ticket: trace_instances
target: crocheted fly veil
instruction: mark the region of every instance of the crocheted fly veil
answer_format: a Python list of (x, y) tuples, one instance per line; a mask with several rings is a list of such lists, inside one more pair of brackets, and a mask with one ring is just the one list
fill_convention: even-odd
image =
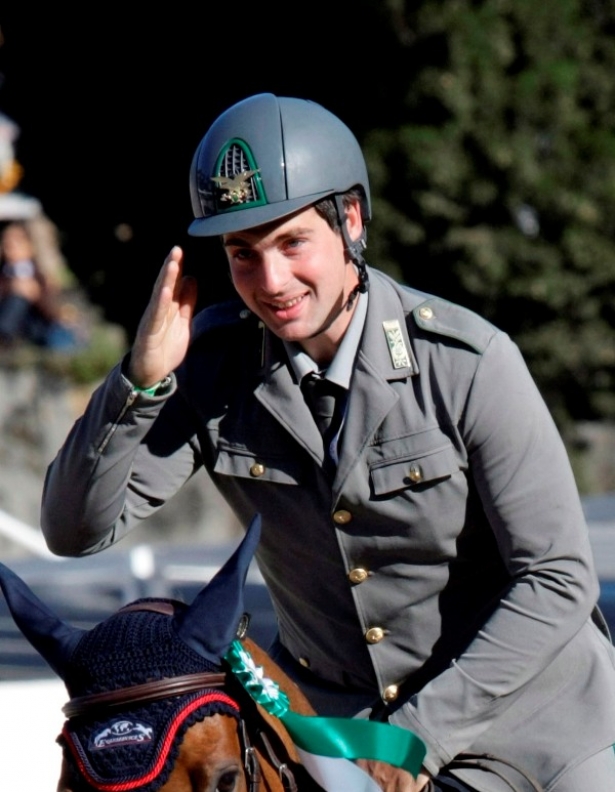
[[(243, 591), (248, 568), (260, 536), (260, 520), (257, 516), (253, 521), (242, 542), (233, 555), (190, 605), (166, 600), (165, 613), (149, 609), (157, 601), (145, 599), (132, 603), (89, 631), (74, 628), (58, 619), (12, 571), (0, 563), (0, 585), (18, 627), (66, 685), (72, 703), (87, 697), (167, 679), (222, 670), (222, 659), (235, 638), (243, 612)], [(167, 781), (186, 730), (197, 721), (218, 712), (238, 719), (240, 709), (232, 698), (217, 686), (166, 695), (157, 700), (135, 701), (117, 706), (87, 708), (66, 721), (59, 740), (70, 755), (80, 774), (90, 786), (105, 792), (129, 791), (154, 792)]]

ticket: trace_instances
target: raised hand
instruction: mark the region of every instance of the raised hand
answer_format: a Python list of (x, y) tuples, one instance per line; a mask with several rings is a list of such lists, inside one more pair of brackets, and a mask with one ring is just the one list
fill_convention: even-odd
[(166, 258), (155, 283), (149, 303), (140, 321), (131, 353), (127, 375), (133, 384), (141, 388), (146, 388), (160, 381), (178, 366), (184, 359), (190, 340), (190, 329), (197, 296), (197, 285), (193, 278), (183, 276), (183, 252), (180, 247), (174, 246)]

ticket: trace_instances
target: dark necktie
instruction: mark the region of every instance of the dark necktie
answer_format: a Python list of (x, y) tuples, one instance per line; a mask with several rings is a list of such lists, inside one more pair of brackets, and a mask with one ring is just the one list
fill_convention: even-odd
[(320, 432), (325, 442), (326, 451), (333, 436), (339, 427), (340, 397), (344, 390), (327, 379), (311, 374), (302, 379), (302, 389), (306, 401), (313, 415)]

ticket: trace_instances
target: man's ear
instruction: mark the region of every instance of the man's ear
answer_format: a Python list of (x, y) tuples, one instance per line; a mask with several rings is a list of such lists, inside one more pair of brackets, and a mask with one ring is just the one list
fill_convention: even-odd
[(363, 233), (363, 224), (359, 199), (354, 200), (345, 207), (346, 223), (346, 228), (349, 236), (352, 241), (357, 241)]

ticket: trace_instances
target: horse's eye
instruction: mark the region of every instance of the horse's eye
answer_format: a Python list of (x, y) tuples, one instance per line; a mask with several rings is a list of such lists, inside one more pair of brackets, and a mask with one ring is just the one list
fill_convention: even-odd
[(216, 788), (216, 792), (233, 792), (236, 788), (239, 773), (235, 770), (225, 772), (219, 779), (218, 784)]

